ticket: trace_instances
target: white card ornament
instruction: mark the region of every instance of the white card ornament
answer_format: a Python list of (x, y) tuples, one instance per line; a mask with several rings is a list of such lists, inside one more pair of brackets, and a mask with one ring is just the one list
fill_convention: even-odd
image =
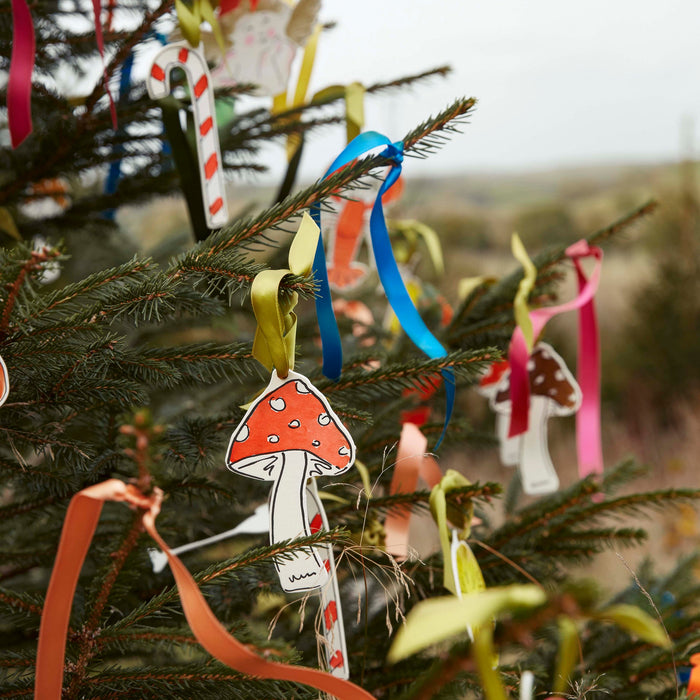
[[(249, 534), (262, 534), (268, 532), (269, 524), (269, 508), (267, 503), (257, 507), (253, 514), (233, 528), (222, 533), (186, 544), (172, 549), (171, 553), (178, 556), (182, 553), (196, 549), (228, 539), (238, 535)], [(159, 573), (165, 568), (168, 562), (167, 557), (161, 550), (149, 547), (148, 552), (154, 573)]]
[[(329, 581), (319, 589), (321, 608), (324, 643), (324, 650), (329, 670), (332, 675), (348, 680), (350, 675), (340, 595), (332, 546), (327, 544), (320, 547), (323, 563), (329, 574)], [(313, 478), (307, 488), (308, 502), (308, 511), (310, 530), (312, 534), (321, 530), (329, 530), (326, 514), (318, 494), (315, 481)]]
[[(254, 11), (242, 6), (221, 16), (219, 22), (224, 33), (228, 49), (223, 60), (218, 53), (218, 64), (211, 73), (217, 85), (230, 86), (249, 83), (258, 86), (254, 94), (262, 96), (273, 96), (286, 92), (289, 81), (292, 63), (298, 49), (305, 44), (315, 25), (320, 7), (320, 0), (302, 0), (294, 7), (281, 0), (260, 0)], [(210, 43), (208, 54), (218, 50)]]
[[(527, 365), (530, 391), (530, 401), (528, 419), (528, 429), (522, 436), (519, 468), (524, 492), (530, 495), (539, 495), (555, 492), (559, 486), (559, 480), (548, 451), (547, 424), (549, 417), (573, 415), (579, 408), (582, 398), (580, 387), (564, 363), (563, 359), (548, 344), (540, 342), (534, 348)], [(510, 389), (510, 370), (502, 378), (498, 391), (491, 401), (492, 409), (509, 415), (511, 410)]]
[(222, 161), (216, 121), (213, 89), (206, 61), (202, 52), (198, 49), (193, 49), (186, 40), (166, 45), (156, 55), (147, 82), (148, 93), (151, 99), (163, 99), (170, 93), (170, 71), (174, 68), (182, 68), (186, 73), (193, 103), (201, 187), (207, 224), (208, 228), (218, 228), (224, 226), (228, 220)]
[(0, 357), (0, 406), (2, 406), (6, 401), (8, 397), (10, 388), (9, 377), (8, 371), (5, 363), (2, 357)]
[[(231, 470), (246, 477), (272, 482), (270, 501), (270, 542), (274, 543), (311, 534), (309, 527), (306, 483), (308, 478), (343, 474), (354, 464), (355, 446), (349, 433), (323, 396), (304, 375), (289, 371), (287, 378), (280, 378), (274, 369), (270, 382), (265, 390), (250, 406), (243, 419), (232, 435), (227, 454), (226, 465)], [(304, 547), (275, 562), (283, 591), (313, 590), (327, 584), (328, 572), (316, 547)]]
[[(508, 437), (510, 418), (510, 413), (496, 412), (495, 416), (495, 431), (499, 446), (499, 456), (502, 466), (517, 467), (520, 458), (521, 437), (517, 436), (512, 438)], [(482, 396), (490, 401), (497, 393), (502, 377), (508, 369), (508, 361), (499, 361), (491, 364), (476, 386), (476, 391)]]
[(534, 674), (530, 670), (526, 671), (523, 671), (521, 678), (519, 693), (519, 700), (533, 700), (534, 682)]

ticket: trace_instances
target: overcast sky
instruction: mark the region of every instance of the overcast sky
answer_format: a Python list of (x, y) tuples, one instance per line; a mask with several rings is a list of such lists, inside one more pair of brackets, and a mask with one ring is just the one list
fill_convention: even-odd
[[(446, 80), (437, 78), (408, 92), (368, 98), (366, 106), (367, 128), (380, 130), (395, 140), (430, 114), (438, 111), (459, 95), (475, 96), (480, 102), (464, 132), (426, 162), (411, 161), (416, 174), (493, 170), (524, 170), (585, 163), (669, 160), (679, 157), (682, 119), (696, 119), (700, 136), (700, 0), (440, 0), (323, 0), (321, 19), (337, 21), (337, 27), (321, 38), (310, 93), (329, 84), (358, 80), (366, 84), (403, 76), (448, 63), (454, 71)], [(343, 145), (344, 129), (335, 128), (316, 138), (305, 155), (302, 168), (304, 179), (315, 178)]]

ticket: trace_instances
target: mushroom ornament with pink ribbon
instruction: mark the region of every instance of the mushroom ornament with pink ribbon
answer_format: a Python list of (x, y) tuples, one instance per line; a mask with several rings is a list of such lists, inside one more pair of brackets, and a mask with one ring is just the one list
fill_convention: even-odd
[[(273, 370), (271, 381), (266, 389), (252, 404), (231, 437), (226, 460), (229, 469), (244, 476), (273, 483), (270, 499), (270, 542), (274, 543), (311, 534), (308, 523), (306, 484), (308, 477), (336, 476), (349, 470), (355, 460), (355, 446), (350, 435), (324, 397), (303, 375), (290, 371), (284, 379)], [(282, 588), (287, 592), (317, 589), (328, 581), (329, 574), (316, 548), (306, 546), (275, 562)]]
[[(520, 473), (524, 492), (530, 495), (540, 495), (556, 491), (559, 486), (559, 480), (549, 454), (547, 434), (547, 421), (552, 416), (565, 416), (574, 414), (580, 406), (582, 397), (580, 387), (564, 363), (563, 359), (548, 344), (540, 342), (534, 348), (527, 365), (529, 382), (530, 396), (527, 431), (521, 436)], [(510, 384), (510, 371), (502, 377), (498, 392), (491, 400), (493, 409), (503, 413), (511, 413)]]

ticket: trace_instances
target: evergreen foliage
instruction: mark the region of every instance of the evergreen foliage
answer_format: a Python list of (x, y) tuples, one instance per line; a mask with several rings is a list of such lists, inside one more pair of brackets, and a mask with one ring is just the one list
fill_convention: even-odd
[[(34, 133), (18, 150), (0, 149), (0, 204), (16, 223), (22, 242), (6, 234), (0, 254), (0, 352), (9, 370), (11, 393), (0, 414), (0, 699), (31, 696), (40, 615), (67, 504), (76, 491), (111, 477), (136, 481), (145, 490), (157, 484), (167, 494), (158, 529), (173, 547), (232, 527), (266, 499), (269, 486), (231, 474), (224, 467), (224, 447), (243, 413), (241, 406), (266, 384), (266, 372), (252, 356), (254, 321), (247, 297), (251, 282), (277, 248), (285, 247), (302, 211), (360, 182), (387, 160), (375, 155), (243, 217), (158, 261), (137, 252), (106, 210), (178, 193), (181, 181), (163, 145), (161, 113), (138, 80), (118, 102), (119, 130), (112, 130), (101, 76), (85, 99), (71, 96), (68, 88), (96, 59), (91, 3), (45, 0), (32, 6), (37, 34), (37, 69), (32, 101)], [(466, 635), (392, 666), (385, 661), (394, 631), (419, 600), (443, 594), (441, 554), (399, 566), (382, 551), (381, 519), (395, 506), (427, 509), (428, 491), (392, 496), (388, 491), (401, 411), (416, 404), (405, 389), (428, 386), (445, 366), (453, 369), (462, 393), (504, 352), (513, 329), (512, 300), (522, 273), (518, 269), (502, 280), (480, 284), (462, 302), (448, 327), (436, 331), (450, 349), (445, 359), (427, 360), (406, 341), (388, 342), (380, 324), (365, 333), (378, 341), (368, 349), (346, 334), (344, 371), (338, 383), (321, 377), (311, 300), (316, 290), (313, 278), (287, 276), (282, 291), (301, 294), (298, 367), (315, 382), (350, 428), (374, 489), (367, 495), (355, 470), (341, 477), (326, 505), (332, 531), (269, 547), (265, 536), (249, 536), (183, 557), (217, 616), (237, 638), (283, 661), (317, 665), (314, 597), (282, 597), (272, 559), (313, 543), (332, 542), (337, 549), (353, 679), (379, 698), (454, 698), (482, 696)], [(153, 574), (138, 516), (121, 505), (107, 504), (83, 572), (71, 615), (64, 692), (65, 698), (314, 698), (310, 688), (249, 678), (212, 660), (197, 644), (184, 619), (169, 572)], [(615, 518), (698, 499), (695, 490), (616, 494), (640, 469), (632, 460), (605, 475), (603, 501), (592, 499), (599, 486), (587, 480), (521, 508), (511, 502), (504, 522), (495, 522), (489, 503), (502, 492), (499, 483), (476, 484), (450, 493), (449, 507), (465, 510), (473, 500), (483, 523), (473, 529), (472, 545), (488, 585), (535, 581), (547, 590), (550, 602), (533, 617), (506, 619), (495, 631), (503, 650), (501, 674), (515, 696), (522, 670), (534, 671), (540, 696), (551, 687), (558, 646), (555, 620), (565, 610), (577, 620), (603, 604), (603, 592), (571, 579), (570, 566), (588, 562), (606, 548), (620, 549), (644, 541), (644, 529), (616, 524)], [(657, 649), (601, 621), (586, 618), (580, 629), (582, 660), (573, 672), (571, 697), (676, 698), (674, 668), (699, 648), (694, 634), (700, 621), (692, 558), (671, 574), (658, 579), (649, 568), (615, 599), (659, 611), (673, 643), (672, 651)], [(339, 122), (339, 96), (273, 115), (261, 108), (238, 114), (221, 132), (225, 168), (230, 179), (241, 167), (260, 171), (259, 144)], [(111, 80), (132, 50), (139, 55), (172, 20), (173, 2), (128, 1), (114, 8), (120, 30), (106, 32)], [(404, 136), (406, 156), (426, 157), (465, 122), (476, 101), (460, 99)], [(30, 217), (25, 208), (35, 197), (30, 186), (57, 176), (69, 183), (70, 206), (51, 216)], [(551, 302), (564, 272), (563, 244), (534, 257), (539, 273), (532, 303)], [(441, 454), (450, 455), (483, 441), (463, 415), (454, 417)], [(0, 53), (6, 71), (12, 38), (9, 0), (1, 0)], [(601, 243), (654, 209), (648, 203), (589, 239)], [(445, 72), (443, 68), (367, 88), (367, 95), (381, 94)], [(114, 195), (100, 191), (107, 164), (122, 160), (122, 177)], [(441, 431), (442, 391), (431, 398), (434, 416), (423, 432), (433, 441)], [(63, 265), (60, 280), (45, 286), (41, 278), (51, 261)], [(32, 250), (32, 238), (41, 232), (52, 244)], [(245, 92), (245, 87), (219, 91), (223, 99)], [(424, 316), (439, 319), (440, 309), (435, 301)]]

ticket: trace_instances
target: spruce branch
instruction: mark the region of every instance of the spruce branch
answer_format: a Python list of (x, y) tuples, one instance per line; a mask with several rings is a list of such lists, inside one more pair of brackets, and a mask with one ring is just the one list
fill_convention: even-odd
[[(317, 204), (348, 187), (352, 183), (375, 168), (389, 165), (393, 162), (385, 156), (376, 155), (368, 157), (349, 165), (326, 179), (315, 183), (299, 193), (289, 197), (264, 211), (254, 219), (246, 219), (231, 226), (225, 227), (211, 234), (208, 239), (194, 249), (198, 262), (205, 261), (211, 256), (260, 236), (271, 228), (276, 227), (302, 210)], [(421, 154), (434, 149), (443, 133), (457, 129), (454, 123), (465, 117), (477, 102), (472, 98), (461, 98), (435, 117), (427, 120), (418, 127), (407, 134), (403, 141), (405, 152), (409, 154), (420, 149)]]

